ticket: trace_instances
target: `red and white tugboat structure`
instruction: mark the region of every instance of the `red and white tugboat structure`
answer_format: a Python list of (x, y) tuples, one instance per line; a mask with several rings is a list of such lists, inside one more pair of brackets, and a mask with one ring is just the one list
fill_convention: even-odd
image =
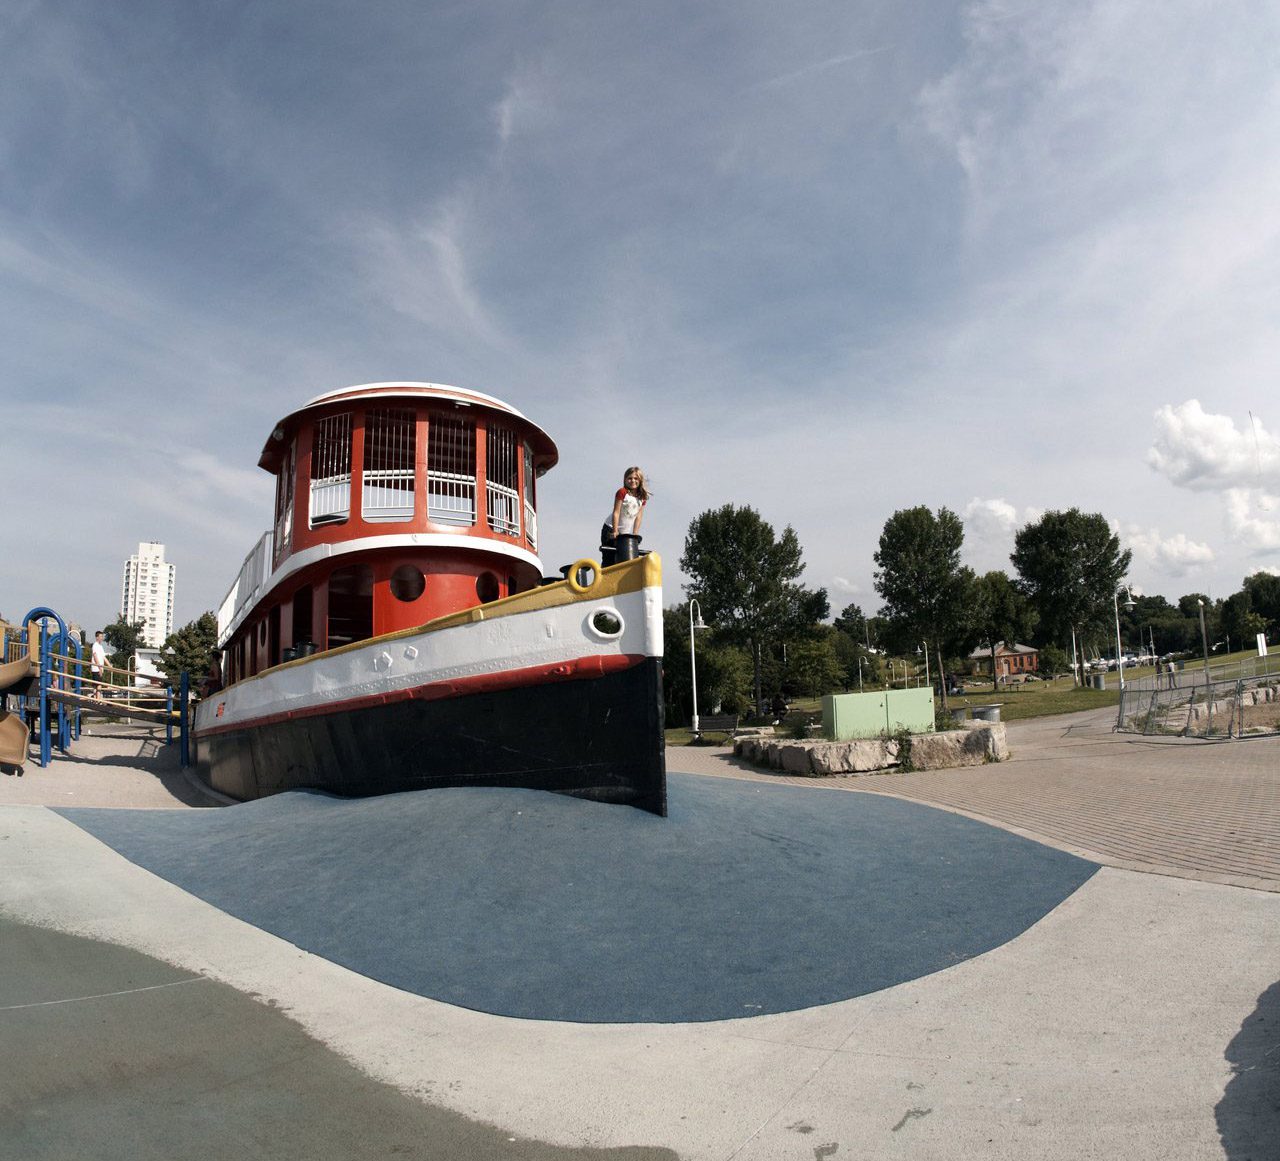
[(242, 801), (300, 787), (360, 796), (444, 786), (486, 785), (547, 789), (666, 813), (661, 682), (662, 624), (661, 563), (653, 553), (603, 568), (593, 560), (579, 560), (553, 581), (544, 578), (537, 542), (537, 480), (558, 461), (557, 449), (548, 434), (509, 405), (486, 394), (428, 383), (379, 383), (328, 392), (281, 420), (267, 440), (258, 464), (276, 477), (275, 525), (252, 549), (218, 613), (223, 685), (198, 704), (194, 730), (197, 771), (212, 787)]

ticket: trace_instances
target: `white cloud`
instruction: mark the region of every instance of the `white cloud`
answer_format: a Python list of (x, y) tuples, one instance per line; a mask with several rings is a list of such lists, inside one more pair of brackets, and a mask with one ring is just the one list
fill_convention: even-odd
[(1043, 514), (1042, 510), (1029, 507), (1020, 509), (1003, 498), (983, 499), (975, 497), (967, 503), (961, 513), (965, 531), (963, 555), (967, 563), (980, 573), (999, 569), (1007, 572), (1011, 569), (1009, 557), (1014, 547), (1014, 536), (1020, 528), (1039, 519)]
[(1191, 399), (1178, 406), (1165, 405), (1155, 413), (1156, 439), (1147, 456), (1148, 464), (1178, 486), (1197, 491), (1215, 491), (1280, 485), (1280, 440), (1266, 431), (1260, 419), (1256, 415), (1240, 430), (1230, 416), (1206, 413), (1198, 400)]
[(370, 221), (356, 232), (364, 252), (358, 255), (371, 295), (397, 312), (455, 338), (462, 337), (494, 347), (505, 347), (506, 340), (474, 284), (468, 250), (470, 220), (461, 197), (444, 200), (426, 220), (408, 224), (391, 221)]
[(1268, 553), (1280, 550), (1280, 520), (1275, 517), (1280, 511), (1280, 498), (1262, 491), (1234, 487), (1226, 492), (1226, 517), (1229, 534), (1250, 552), (1256, 554)]
[(1131, 525), (1120, 533), (1123, 544), (1132, 550), (1135, 560), (1135, 572), (1139, 567), (1144, 571), (1155, 570), (1164, 575), (1179, 577), (1215, 561), (1216, 555), (1209, 545), (1192, 540), (1181, 532), (1165, 538), (1157, 528), (1146, 529)]

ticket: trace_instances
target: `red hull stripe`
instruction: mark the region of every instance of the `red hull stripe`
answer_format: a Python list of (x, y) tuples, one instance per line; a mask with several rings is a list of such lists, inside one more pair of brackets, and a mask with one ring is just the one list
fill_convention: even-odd
[(283, 712), (203, 727), (194, 732), (204, 736), (238, 731), (282, 722), (346, 712), (412, 699), (435, 700), (507, 690), (537, 684), (589, 679), (624, 670), (646, 661), (645, 655), (609, 655), (586, 657), (544, 665), (446, 680), (360, 697), (330, 701)]

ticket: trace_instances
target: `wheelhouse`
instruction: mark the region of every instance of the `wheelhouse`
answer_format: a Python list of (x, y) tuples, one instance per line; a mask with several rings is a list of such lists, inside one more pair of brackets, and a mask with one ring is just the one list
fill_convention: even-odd
[(258, 462), (276, 477), (274, 527), (255, 544), (218, 613), (219, 643), (224, 655), (223, 678), (229, 684), (298, 657), (403, 629), (538, 586), (543, 574), (537, 551), (537, 479), (557, 462), (558, 451), (548, 435), (509, 405), (481, 393), (426, 383), (385, 383), (349, 388), (320, 395), (275, 425)]

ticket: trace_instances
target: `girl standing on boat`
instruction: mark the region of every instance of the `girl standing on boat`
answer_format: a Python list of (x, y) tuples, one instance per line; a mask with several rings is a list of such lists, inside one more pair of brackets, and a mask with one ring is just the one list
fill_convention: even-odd
[[(637, 544), (645, 506), (651, 495), (646, 487), (644, 473), (638, 466), (631, 466), (625, 470), (623, 485), (616, 493), (611, 518), (602, 526), (602, 562), (606, 565), (613, 563), (617, 558), (617, 539), (621, 536), (635, 536)], [(631, 559), (632, 554), (623, 555), (623, 559)]]

